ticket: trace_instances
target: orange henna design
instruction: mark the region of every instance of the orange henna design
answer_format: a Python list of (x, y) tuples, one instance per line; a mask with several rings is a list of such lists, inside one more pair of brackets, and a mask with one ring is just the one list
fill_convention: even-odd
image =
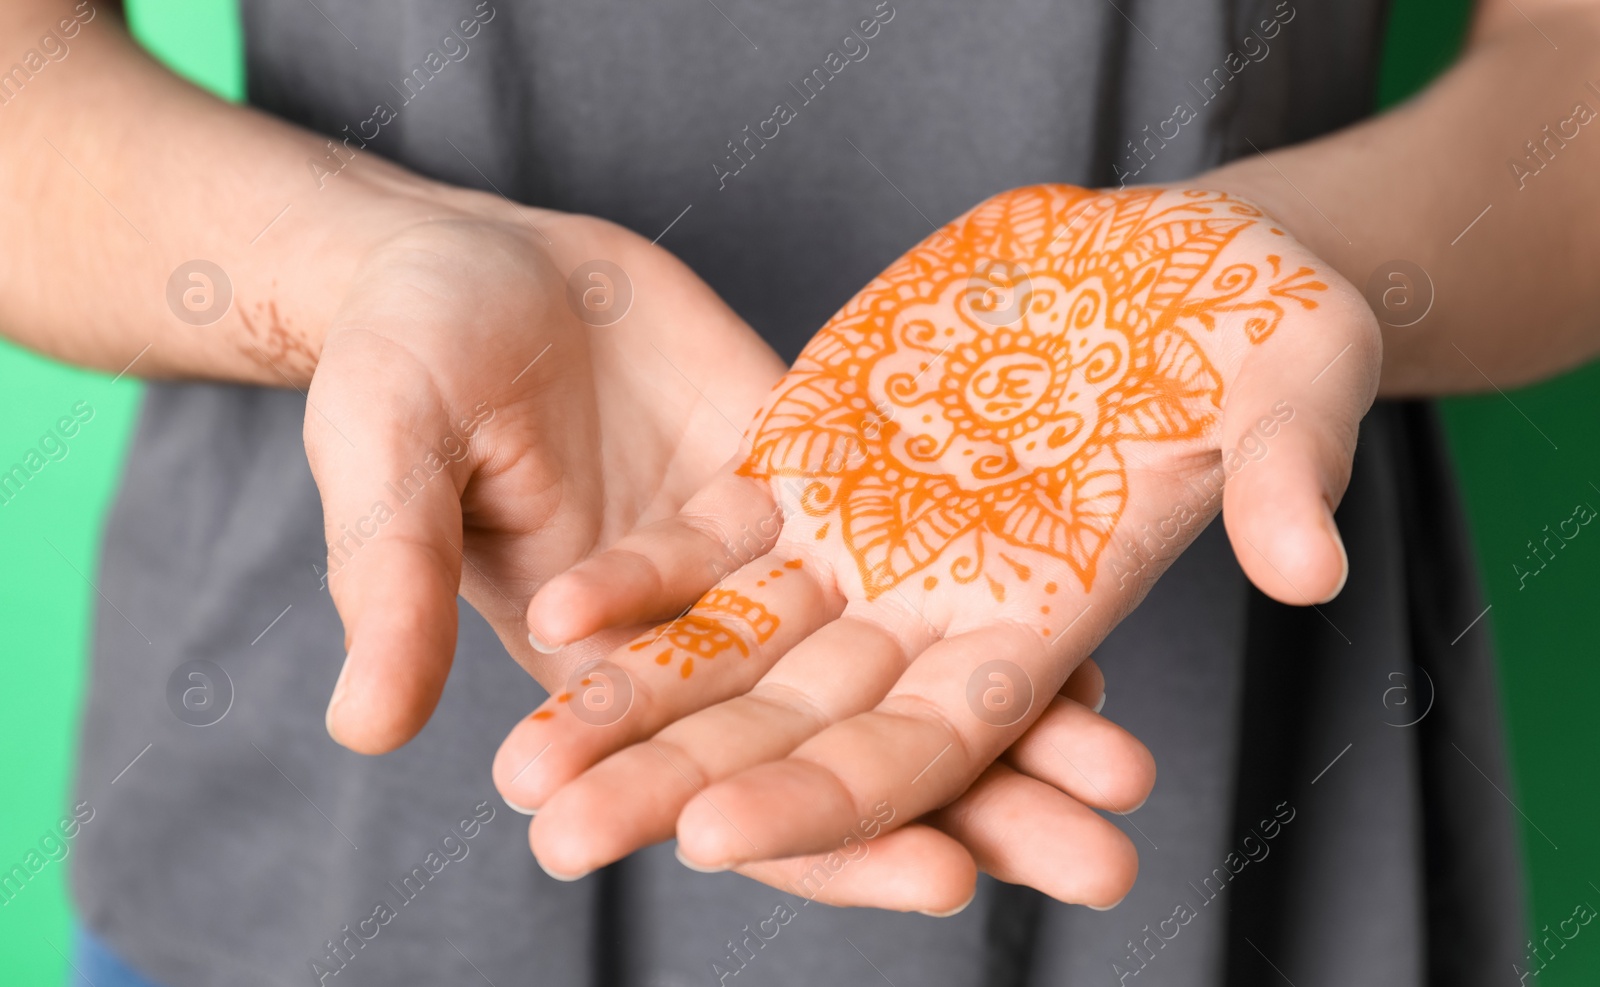
[[(684, 654), (679, 673), (685, 679), (692, 675), (695, 659), (710, 660), (731, 649), (736, 649), (743, 658), (751, 654), (745, 638), (752, 638), (758, 643), (766, 643), (780, 625), (780, 619), (758, 602), (730, 589), (712, 589), (685, 615), (659, 628), (656, 633), (629, 646), (632, 651), (646, 650), (665, 640), (666, 646), (655, 658), (657, 664), (669, 665), (676, 654)], [(731, 626), (736, 621), (746, 626), (743, 633)]]
[(280, 316), (275, 302), (270, 302), (263, 306), (258, 306), (258, 317), (263, 319), (261, 325), (251, 319), (241, 306), (239, 313), (249, 339), (246, 344), (238, 348), (255, 363), (279, 374), (287, 372), (309, 377), (316, 368), (317, 358), (310, 346), (299, 336), (288, 329), (285, 319)]
[(956, 584), (972, 583), (982, 574), (995, 601), (1005, 600), (1005, 580), (1030, 581), (1031, 568), (1002, 549), (1031, 550), (1065, 561), (1087, 589), (1127, 502), (1126, 472), (1119, 448), (1126, 441), (1204, 439), (1217, 424), (1224, 382), (1196, 339), (1223, 326), (1240, 325), (1251, 344), (1273, 334), (1287, 306), (1316, 307), (1312, 294), (1328, 288), (1308, 266), (1285, 271), (1281, 255), (1222, 264), (1225, 247), (1264, 217), (1258, 209), (1219, 192), (1142, 189), (1100, 192), (1058, 185), (1022, 188), (990, 199), (926, 239), (861, 291), (813, 338), (756, 421), (742, 475), (793, 482), (802, 512), (823, 520), (819, 540), (835, 517), (871, 600), (942, 559)]
[[(531, 713), (529, 718), (536, 721), (552, 719), (555, 714), (553, 710), (542, 710)], [(555, 702), (563, 704), (569, 703), (573, 698), (573, 694), (568, 691), (552, 697)], [(580, 686), (587, 687), (591, 685), (594, 680), (586, 677), (579, 682)]]

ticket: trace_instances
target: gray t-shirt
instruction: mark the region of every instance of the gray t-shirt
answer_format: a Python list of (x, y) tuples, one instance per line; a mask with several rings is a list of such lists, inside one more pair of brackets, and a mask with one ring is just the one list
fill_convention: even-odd
[[(735, 876), (690, 873), (658, 846), (572, 885), (546, 878), (526, 851), (525, 821), (498, 802), (488, 770), (499, 741), (543, 696), (473, 613), (464, 611), (456, 666), (433, 721), (402, 751), (371, 759), (338, 748), (323, 731), (323, 709), (342, 659), (340, 623), (317, 573), (326, 560), (319, 505), (299, 437), (305, 401), (293, 391), (199, 384), (151, 384), (105, 541), (91, 693), (84, 720), (77, 796), (95, 807), (74, 857), (75, 898), (87, 925), (137, 968), (170, 987), (342, 984), (640, 985), (889, 983), (930, 987), (1026, 984), (1224, 985), (1278, 982), (1383, 985), (1488, 985), (1522, 957), (1520, 882), (1509, 811), (1483, 775), (1503, 785), (1505, 769), (1484, 623), (1453, 641), (1481, 609), (1433, 416), (1424, 405), (1380, 405), (1365, 422), (1354, 480), (1339, 515), (1353, 571), (1343, 596), (1319, 610), (1280, 607), (1250, 589), (1214, 525), (1096, 654), (1110, 682), (1108, 713), (1151, 744), (1162, 776), (1148, 805), (1121, 823), (1141, 849), (1140, 883), (1119, 908), (1100, 914), (986, 880), (974, 905), (950, 920), (814, 905)], [(244, 0), (251, 102), (331, 136), (372, 133), (376, 105), (389, 107), (371, 148), (432, 176), (552, 208), (599, 214), (653, 237), (682, 257), (788, 357), (865, 281), (938, 223), (997, 191), (1026, 183), (1176, 180), (1236, 156), (1322, 134), (1370, 113), (1383, 0), (764, 0), (557, 3), (540, 0)], [(232, 689), (227, 716), (205, 727), (179, 720), (169, 697), (190, 688), (194, 721), (222, 694), (222, 669)], [(767, 121), (781, 102), (791, 109), (775, 137)]]

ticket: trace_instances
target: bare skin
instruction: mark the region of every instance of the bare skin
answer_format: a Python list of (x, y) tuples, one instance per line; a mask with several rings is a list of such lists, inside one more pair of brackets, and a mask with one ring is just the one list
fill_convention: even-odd
[[(248, 110), (226, 106), (180, 83), (138, 54), (104, 13), (74, 38), (72, 57), (51, 67), (4, 107), (8, 135), (0, 144), (0, 219), (30, 250), (14, 252), (0, 272), (0, 327), (8, 336), (63, 359), (116, 372), (180, 376), (306, 387), (358, 270), (419, 224), (444, 216), (493, 226), (493, 238), (525, 227), (537, 214), (425, 182), (364, 154), (320, 192), (310, 185), (305, 161), (326, 153), (320, 139)], [(1407, 109), (1356, 128), (1195, 179), (1195, 186), (1226, 190), (1261, 205), (1330, 266), (1359, 287), (1380, 262), (1404, 256), (1424, 264), (1439, 286), (1439, 316), (1407, 330), (1385, 330), (1384, 393), (1425, 394), (1489, 388), (1460, 351), (1504, 385), (1552, 374), (1595, 353), (1597, 231), (1575, 219), (1594, 215), (1600, 191), (1591, 181), (1600, 143), (1575, 139), (1525, 190), (1511, 183), (1505, 160), (1567, 111), (1586, 80), (1600, 77), (1595, 3), (1525, 0), (1516, 8), (1491, 0), (1482, 10), (1472, 49), (1447, 78)], [(445, 634), (411, 640), (389, 659), (403, 666), (396, 695), (385, 696), (366, 659), (353, 661), (342, 708), (361, 716), (330, 716), (334, 735), (362, 750), (383, 750), (405, 741), (425, 719), (450, 654)], [(449, 589), (447, 545), (435, 540), (430, 550), (408, 554), (418, 573), (415, 611), (365, 620), (359, 593), (336, 587), (353, 654), (437, 610)], [(166, 308), (162, 290), (175, 267), (197, 256), (212, 259), (230, 273), (238, 301), (234, 312), (203, 330), (178, 322)], [(64, 0), (18, 0), (0, 9), (0, 38), (19, 51), (75, 8)], [(511, 653), (556, 686), (575, 658), (541, 659), (501, 615), (495, 618)], [(717, 396), (716, 405), (751, 413), (780, 370), (752, 349), (751, 364), (767, 363), (768, 380), (751, 379), (743, 408), (737, 396)], [(968, 819), (997, 844), (1011, 816), (973, 814)], [(632, 521), (669, 514), (677, 505), (649, 490), (628, 499), (655, 504)], [(1337, 462), (1308, 464), (1302, 481), (1312, 486), (1337, 473)], [(683, 456), (713, 465), (731, 455), (732, 446)], [(1452, 238), (1489, 201), (1496, 207), (1452, 246)], [(704, 480), (686, 469), (675, 489), (684, 498)], [(690, 404), (674, 406), (678, 423), (707, 416)], [(245, 319), (262, 326), (283, 348), (264, 347)], [(411, 464), (404, 446), (373, 466)], [(257, 351), (304, 354), (304, 360), (261, 360)], [(445, 415), (437, 423), (454, 429), (461, 418)], [(363, 551), (343, 581), (355, 581)], [(526, 230), (529, 251), (544, 247)]]
[[(1388, 113), (1310, 142), (1244, 158), (1202, 177), (1202, 183), (1254, 200), (1286, 223), (1293, 234), (1359, 288), (1385, 262), (1402, 258), (1422, 266), (1434, 284), (1433, 310), (1419, 324), (1384, 327), (1383, 396), (1430, 396), (1506, 388), (1533, 382), (1578, 365), (1600, 352), (1596, 315), (1600, 308), (1600, 283), (1592, 276), (1600, 250), (1600, 228), (1579, 219), (1600, 211), (1600, 185), (1592, 177), (1600, 166), (1600, 144), (1593, 123), (1580, 126), (1576, 139), (1545, 145), (1547, 125), (1557, 132), (1580, 100), (1600, 114), (1600, 54), (1600, 5), (1591, 0), (1481, 0), (1466, 53), (1454, 67), (1421, 94)], [(1534, 176), (1519, 180), (1511, 164), (1530, 172), (1545, 164)]]
[[(326, 141), (247, 108), (226, 105), (176, 79), (133, 46), (112, 14), (60, 0), (20, 0), (0, 8), (0, 41), (20, 52), (54, 26), (72, 48), (5, 101), (0, 157), (0, 216), (27, 250), (11, 252), (0, 272), (0, 327), (10, 338), (67, 362), (154, 378), (198, 378), (294, 388), (308, 393), (306, 451), (323, 498), (332, 596), (345, 623), (348, 658), (328, 710), (329, 733), (354, 750), (377, 754), (407, 742), (430, 716), (453, 660), (458, 592), (490, 620), (511, 655), (554, 692), (583, 658), (610, 650), (605, 637), (549, 653), (532, 647), (523, 624), (528, 598), (543, 581), (641, 524), (673, 515), (738, 447), (739, 430), (722, 416), (745, 420), (785, 369), (774, 354), (703, 282), (665, 250), (603, 220), (517, 206), (497, 197), (430, 182), (363, 152), (320, 186), (307, 161), (327, 161)], [(1097, 748), (1103, 788), (1129, 807), (1147, 795), (1154, 767), (1142, 744), (1086, 709), (1099, 703), (1101, 679), (1092, 667), (1067, 684), (1042, 728), (1067, 749)], [(838, 891), (856, 903), (922, 909), (941, 903), (923, 887), (915, 858), (879, 853)], [(197, 327), (167, 303), (168, 277), (193, 258), (209, 259), (225, 272), (234, 300), (220, 319)], [(581, 278), (573, 301), (568, 278), (596, 258), (624, 269), (634, 300), (616, 321), (606, 309), (618, 284)], [(1006, 807), (974, 798), (964, 818), (994, 821)], [(386, 487), (408, 482), (421, 491), (400, 505)], [(718, 374), (704, 374), (702, 353), (718, 353)], [(215, 297), (216, 281), (181, 286)], [(1071, 802), (1073, 784), (1052, 791)]]
[[(1600, 10), (1595, 3), (1553, 1), (1535, 4), (1488, 3), (1479, 11), (1468, 52), (1457, 67), (1421, 97), (1388, 115), (1308, 144), (1246, 159), (1196, 179), (1195, 186), (1227, 191), (1261, 204), (1344, 280), (1360, 287), (1380, 264), (1399, 257), (1421, 265), (1434, 282), (1434, 307), (1423, 324), (1382, 327), (1386, 353), (1378, 390), (1396, 396), (1454, 393), (1529, 382), (1579, 363), (1599, 350), (1600, 289), (1589, 275), (1600, 256), (1600, 234), (1572, 217), (1593, 215), (1600, 190), (1588, 177), (1600, 156), (1600, 142), (1572, 139), (1571, 130), (1600, 100), (1585, 84), (1600, 75)], [(575, 869), (596, 864), (660, 834), (659, 820), (641, 824), (637, 818), (677, 809), (681, 851), (705, 866), (748, 860), (754, 841), (768, 854), (818, 849), (836, 837), (833, 818), (804, 817), (811, 805), (848, 806), (865, 793), (844, 765), (861, 752), (848, 746), (801, 745), (795, 733), (785, 743), (806, 767), (750, 769), (756, 758), (718, 759), (700, 777), (728, 784), (705, 788), (703, 801), (661, 799), (633, 803), (636, 819), (575, 839), (613, 784), (624, 790), (643, 767), (626, 748), (561, 790), (574, 765), (550, 764), (548, 782), (518, 779), (551, 803), (531, 832), (534, 849)], [(1230, 483), (1225, 521), (1246, 570), (1267, 593), (1296, 603), (1313, 599), (1285, 574), (1294, 571), (1307, 586), (1325, 586), (1337, 578), (1327, 550), (1303, 551), (1317, 540), (1295, 537), (1295, 519), (1273, 514), (1268, 469)], [(1298, 494), (1321, 490), (1327, 505), (1335, 504), (1350, 445), (1338, 439), (1352, 421), (1336, 414), (1308, 420), (1320, 438), (1284, 482)], [(669, 727), (682, 766), (699, 767), (699, 752), (680, 747), (695, 738), (695, 715)], [(585, 616), (542, 608), (536, 598), (529, 626), (560, 638), (550, 627)], [(553, 720), (525, 722), (506, 742), (512, 748), (536, 731), (563, 728)], [(1493, 234), (1470, 236), (1479, 208), (1494, 205)], [(860, 552), (841, 550), (832, 577)], [(1553, 121), (1562, 127), (1553, 143), (1540, 127)], [(900, 763), (877, 784), (913, 765)], [(789, 813), (769, 811), (783, 802)]]
[[(1116, 865), (1093, 876), (1059, 859), (1054, 896), (1105, 908), (1124, 897), (1135, 871), (1133, 847), (1120, 830), (990, 766), (1023, 735), (1043, 704), (1001, 716), (983, 702), (992, 675), (1019, 693), (1049, 695), (1140, 599), (1169, 564), (1223, 507), (1241, 564), (1263, 590), (1288, 603), (1321, 603), (1339, 591), (1348, 567), (1331, 515), (1348, 477), (1357, 424), (1375, 395), (1381, 344), (1362, 296), (1252, 204), (1208, 189), (1097, 191), (1041, 185), (1002, 193), (937, 231), (860, 292), (815, 337), (757, 414), (746, 451), (676, 517), (645, 528), (544, 586), (531, 603), (529, 625), (545, 641), (581, 640), (609, 627), (693, 608), (612, 654), (612, 669), (634, 687), (627, 714), (599, 726), (559, 694), (511, 733), (495, 770), (507, 798), (537, 808), (532, 848), (553, 873), (582, 873), (675, 831), (685, 862), (712, 870), (831, 850), (879, 805), (895, 810), (880, 847), (917, 837), (930, 871), (961, 877), (969, 848), (918, 825), (897, 829), (979, 782), (1049, 815), (1057, 843)], [(707, 518), (754, 531), (776, 512), (782, 525), (748, 563), (699, 535)], [(950, 883), (948, 901), (970, 898), (971, 884)], [(979, 858), (980, 868), (1004, 874), (1003, 863)]]

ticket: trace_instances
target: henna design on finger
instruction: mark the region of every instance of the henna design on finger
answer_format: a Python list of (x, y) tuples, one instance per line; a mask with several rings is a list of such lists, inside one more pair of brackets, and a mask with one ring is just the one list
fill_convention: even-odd
[[(780, 618), (758, 601), (730, 588), (718, 587), (708, 592), (684, 615), (658, 628), (649, 636), (628, 646), (631, 651), (648, 650), (665, 640), (666, 646), (654, 657), (658, 665), (670, 665), (675, 657), (682, 656), (678, 674), (687, 680), (693, 673), (696, 659), (711, 660), (730, 650), (737, 650), (741, 657), (750, 657), (749, 640), (761, 645), (771, 639), (781, 624)], [(769, 582), (783, 578), (787, 571), (799, 570), (804, 565), (800, 559), (792, 559), (778, 564), (754, 584), (764, 588)]]
[[(681, 616), (662, 625), (628, 646), (629, 651), (638, 652), (661, 648), (654, 658), (656, 665), (667, 666), (681, 658), (678, 668), (680, 678), (687, 679), (693, 675), (697, 659), (702, 662), (712, 660), (729, 651), (737, 651), (741, 657), (750, 657), (750, 642), (765, 644), (781, 625), (781, 619), (762, 603), (733, 589), (719, 586), (708, 592)], [(759, 588), (803, 566), (801, 560), (794, 559), (782, 563), (756, 582)], [(553, 719), (557, 710), (548, 704), (530, 714), (529, 719), (539, 721)], [(563, 692), (550, 698), (557, 706), (570, 703), (574, 697), (573, 692)], [(593, 683), (585, 677), (578, 685), (586, 688)]]
[[(780, 624), (780, 619), (760, 603), (731, 589), (719, 588), (710, 591), (686, 614), (665, 625), (649, 637), (628, 646), (633, 652), (649, 649), (665, 641), (665, 646), (655, 657), (656, 664), (669, 665), (675, 657), (681, 656), (680, 675), (686, 679), (692, 675), (696, 659), (711, 660), (730, 650), (737, 650), (743, 658), (750, 656), (747, 638), (761, 644), (770, 639)], [(732, 625), (736, 622), (743, 625), (742, 629)]]

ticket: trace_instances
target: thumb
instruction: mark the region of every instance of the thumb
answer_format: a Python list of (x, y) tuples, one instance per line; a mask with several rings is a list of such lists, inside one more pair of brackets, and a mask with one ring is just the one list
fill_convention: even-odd
[(1277, 336), (1250, 353), (1237, 377), (1223, 417), (1221, 472), (1224, 524), (1235, 553), (1248, 578), (1264, 593), (1281, 602), (1297, 605), (1325, 603), (1340, 593), (1348, 576), (1349, 560), (1332, 515), (1349, 482), (1360, 422), (1374, 399), (1381, 350), (1374, 321), (1367, 309), (1352, 307), (1347, 322), (1361, 331), (1337, 334), (1315, 346)]
[[(308, 406), (305, 431), (308, 456), (322, 499), (329, 556), (328, 586), (345, 628), (346, 660), (327, 709), (326, 727), (335, 740), (357, 752), (379, 754), (396, 748), (418, 733), (438, 702), (453, 659), (458, 623), (457, 596), (461, 570), (462, 521), (455, 452), (465, 459), (464, 439), (447, 429), (448, 414), (418, 414), (415, 406), (370, 392), (341, 395)], [(319, 389), (314, 382), (309, 401), (318, 402), (335, 388)], [(403, 388), (384, 388), (388, 394), (406, 394)]]

